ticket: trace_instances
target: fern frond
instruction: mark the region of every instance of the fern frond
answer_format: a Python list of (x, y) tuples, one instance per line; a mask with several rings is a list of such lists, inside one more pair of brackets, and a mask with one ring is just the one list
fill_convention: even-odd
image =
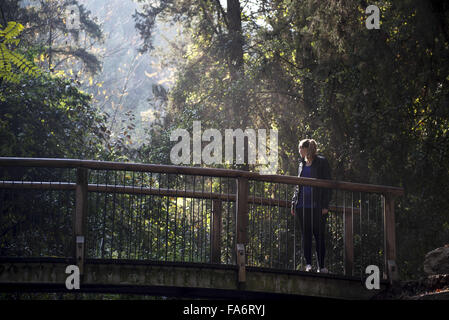
[[(11, 45), (17, 46), (20, 40), (15, 38), (20, 34), (24, 27), (19, 23), (10, 21), (5, 29), (0, 31), (0, 78), (8, 82), (19, 83), (22, 73), (35, 77), (39, 76), (41, 73), (40, 69), (37, 67), (24, 56), (15, 50), (10, 49)], [(13, 66), (19, 70), (13, 70), (12, 66)], [(19, 71), (21, 72), (14, 72)]]
[(4, 37), (6, 39), (3, 41), (7, 42), (13, 39), (19, 35), (24, 28), (22, 24), (13, 21), (9, 21), (6, 28), (4, 30), (0, 30), (0, 37)]

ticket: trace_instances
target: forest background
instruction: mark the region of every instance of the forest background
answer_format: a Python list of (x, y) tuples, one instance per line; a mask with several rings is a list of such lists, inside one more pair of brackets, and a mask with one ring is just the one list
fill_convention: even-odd
[[(319, 144), (319, 152), (329, 160), (334, 180), (338, 180), (404, 187), (405, 195), (397, 201), (396, 222), (398, 262), (401, 278), (410, 279), (422, 276), (424, 255), (429, 251), (449, 243), (449, 103), (449, 3), (441, 0), (405, 0), (401, 1), (265, 0), (258, 1), (230, 0), (91, 1), (55, 0), (26, 1), (6, 0), (1, 2), (0, 29), (0, 156), (72, 158), (170, 164), (170, 132), (177, 128), (191, 129), (193, 120), (201, 120), (203, 128), (248, 128), (277, 129), (279, 134), (279, 174), (297, 175), (298, 141), (304, 138), (314, 138)], [(367, 30), (365, 8), (371, 4), (378, 5), (381, 13), (380, 30)], [(80, 10), (80, 30), (66, 29), (66, 7), (75, 4)]]

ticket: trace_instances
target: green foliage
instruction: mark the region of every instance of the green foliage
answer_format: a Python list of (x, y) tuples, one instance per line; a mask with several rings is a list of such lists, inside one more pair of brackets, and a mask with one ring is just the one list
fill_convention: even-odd
[(106, 135), (104, 131), (103, 118), (89, 105), (90, 97), (78, 90), (74, 84), (69, 81), (44, 75), (38, 78), (24, 77), (19, 84), (0, 85), (0, 104), (2, 112), (0, 114), (0, 134), (2, 143), (0, 143), (0, 155), (5, 156), (53, 157), (89, 158), (95, 158), (98, 152), (102, 150), (102, 142)]
[[(8, 82), (19, 83), (20, 79), (20, 75), (19, 71), (27, 75), (36, 77), (40, 75), (40, 70), (22, 54), (16, 49), (12, 50), (11, 48), (13, 45), (17, 47), (20, 40), (17, 38), (24, 28), (21, 24), (13, 21), (9, 21), (5, 29), (0, 30), (0, 78)], [(1, 24), (0, 28), (4, 28)]]

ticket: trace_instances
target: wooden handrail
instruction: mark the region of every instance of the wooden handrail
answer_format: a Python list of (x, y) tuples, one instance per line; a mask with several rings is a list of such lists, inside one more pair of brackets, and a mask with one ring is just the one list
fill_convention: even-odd
[(258, 173), (238, 170), (215, 168), (190, 167), (184, 166), (165, 165), (132, 163), (125, 163), (105, 161), (71, 159), (43, 158), (28, 158), (6, 157), (0, 157), (0, 166), (14, 166), (65, 168), (88, 168), (98, 170), (113, 170), (132, 171), (177, 174), (194, 175), (235, 178), (243, 177), (252, 180), (295, 185), (306, 185), (318, 187), (344, 190), (385, 194), (390, 194), (400, 196), (404, 195), (404, 189), (400, 187), (396, 187), (348, 182), (342, 181), (317, 179), (313, 178), (300, 178), (295, 176), (273, 175), (262, 175)]
[[(137, 187), (120, 185), (92, 184), (88, 184), (88, 190), (89, 192), (139, 194), (174, 197), (181, 198), (192, 198), (236, 202), (236, 194), (196, 191), (190, 190), (169, 188), (161, 188)], [(76, 183), (64, 182), (44, 182), (22, 181), (0, 181), (0, 188), (15, 189), (59, 190), (76, 190)], [(286, 200), (274, 198), (266, 198), (252, 195), (248, 195), (247, 200), (248, 204), (284, 207), (291, 208), (291, 200)], [(331, 211), (340, 212), (346, 211), (358, 214), (360, 212), (359, 208), (350, 207), (334, 206), (330, 205), (329, 208)]]

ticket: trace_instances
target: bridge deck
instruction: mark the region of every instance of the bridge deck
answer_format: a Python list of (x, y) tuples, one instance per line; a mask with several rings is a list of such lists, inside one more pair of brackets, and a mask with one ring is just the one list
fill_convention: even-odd
[[(246, 268), (246, 283), (243, 285), (238, 283), (238, 267), (234, 265), (126, 260), (108, 259), (87, 259), (85, 263), (85, 275), (81, 282), (79, 292), (130, 293), (187, 297), (191, 296), (215, 298), (265, 298), (270, 299), (311, 297), (331, 299), (368, 299), (380, 291), (366, 289), (361, 278), (338, 275), (312, 273), (251, 267)], [(65, 269), (69, 264), (74, 264), (74, 259), (68, 258), (23, 258), (1, 257), (0, 262), (0, 291), (51, 291), (74, 292), (65, 288), (66, 273)], [(387, 286), (387, 281), (381, 281), (381, 290)]]

